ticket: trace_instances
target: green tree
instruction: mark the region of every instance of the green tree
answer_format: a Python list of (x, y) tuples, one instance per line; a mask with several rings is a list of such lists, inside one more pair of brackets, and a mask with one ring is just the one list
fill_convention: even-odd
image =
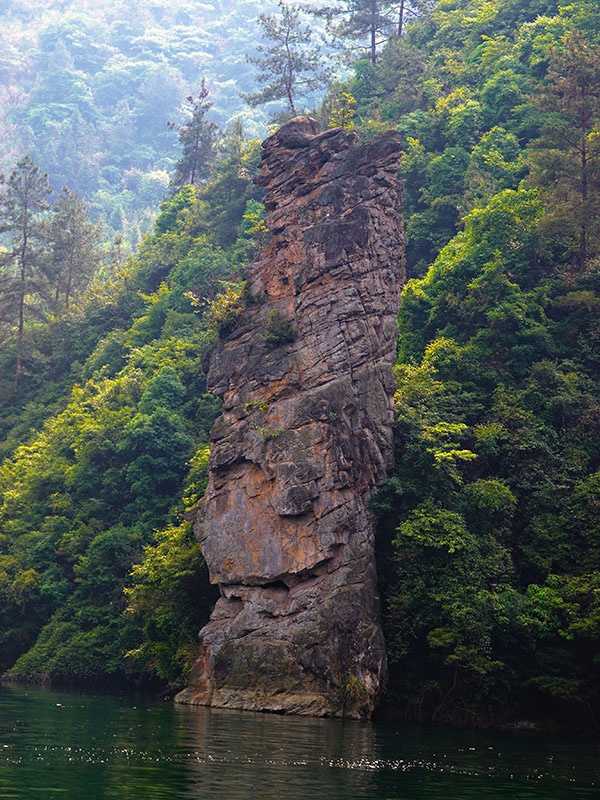
[(155, 533), (155, 541), (145, 548), (142, 560), (133, 566), (130, 578), (131, 585), (124, 590), (130, 604), (129, 609), (143, 625), (144, 640), (141, 646), (127, 653), (127, 657), (141, 669), (149, 669), (162, 678), (172, 681), (180, 679), (183, 669), (185, 678), (189, 677), (189, 670), (197, 655), (197, 632), (208, 619), (215, 592), (209, 583), (206, 565), (189, 523), (185, 522)]
[(263, 86), (258, 92), (242, 95), (252, 107), (273, 101), (285, 100), (289, 111), (296, 116), (298, 112), (297, 104), (304, 95), (323, 86), (325, 79), (322, 69), (322, 60), (317, 47), (312, 44), (312, 32), (310, 26), (302, 23), (299, 10), (279, 0), (280, 15), (260, 14), (259, 21), (265, 43), (257, 46), (259, 56), (247, 56), (247, 60), (261, 68), (256, 80)]
[(205, 182), (209, 179), (212, 161), (215, 151), (218, 127), (215, 123), (206, 119), (206, 114), (212, 108), (212, 103), (208, 101), (209, 91), (204, 78), (197, 98), (191, 95), (187, 97), (187, 102), (191, 108), (191, 115), (188, 121), (183, 125), (173, 122), (168, 123), (169, 129), (178, 131), (179, 141), (183, 148), (182, 154), (175, 167), (175, 172), (171, 181), (171, 188), (175, 191), (188, 184), (192, 185)]
[(341, 127), (348, 132), (353, 129), (355, 124), (354, 121), (356, 100), (350, 93), (340, 90), (337, 94), (332, 106), (329, 116), (329, 123), (330, 127)]
[(102, 262), (102, 254), (100, 248), (101, 229), (89, 221), (86, 208), (77, 195), (65, 187), (54, 204), (53, 214), (48, 225), (48, 238), (51, 250), (50, 257), (51, 261), (50, 278), (54, 287), (54, 302), (56, 309), (63, 305), (67, 309), (74, 295), (81, 294)]
[(401, 0), (395, 4), (397, 12), (397, 32), (399, 37), (403, 36), (406, 30), (407, 24), (428, 13), (432, 10), (435, 4), (435, 0)]
[(7, 235), (8, 246), (0, 255), (0, 291), (2, 295), (5, 321), (17, 330), (17, 352), (13, 388), (18, 389), (23, 366), (25, 325), (29, 317), (42, 311), (47, 288), (46, 277), (43, 270), (42, 247), (43, 228), (40, 215), (48, 208), (47, 196), (52, 192), (46, 176), (28, 155), (20, 160), (8, 179), (0, 199), (0, 233)]
[(262, 191), (254, 185), (253, 180), (260, 160), (261, 150), (260, 141), (247, 141), (241, 120), (235, 120), (225, 132), (218, 145), (211, 181), (203, 190), (203, 194), (207, 201), (206, 219), (212, 236), (220, 246), (227, 247), (235, 242), (238, 223), (245, 212), (247, 201), (262, 198)]
[(575, 260), (580, 272), (584, 270), (589, 255), (598, 250), (597, 235), (600, 231), (600, 46), (593, 44), (580, 32), (574, 30), (566, 37), (563, 48), (551, 48), (546, 82), (536, 99), (536, 104), (545, 114), (542, 135), (536, 143), (532, 154), (533, 166), (532, 182), (545, 190), (548, 196), (548, 210), (546, 218), (553, 232), (571, 233), (577, 242), (574, 248)]
[[(395, 31), (396, 12), (398, 12), (398, 31), (403, 29), (405, 16), (408, 10), (406, 3), (398, 3), (393, 0), (335, 0), (335, 4), (319, 7), (312, 12), (326, 20), (327, 27), (336, 39), (343, 41), (351, 40), (356, 41), (368, 41), (369, 56), (372, 64), (376, 64), (378, 53), (378, 47), (390, 37)], [(360, 50), (365, 47), (361, 43)]]

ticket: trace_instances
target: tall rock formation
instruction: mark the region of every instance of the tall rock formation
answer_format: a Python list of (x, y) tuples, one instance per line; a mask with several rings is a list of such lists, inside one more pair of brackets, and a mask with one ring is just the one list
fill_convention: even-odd
[(249, 271), (249, 302), (243, 322), (211, 351), (207, 370), (208, 390), (223, 398), (224, 410), (212, 431), (209, 483), (203, 503), (195, 511), (195, 527), (213, 582), (219, 584), (221, 594), (210, 620), (200, 633), (200, 656), (193, 670), (191, 685), (178, 696), (177, 701), (212, 706), (329, 716), (370, 717), (387, 668), (379, 619), (374, 554), (374, 519), (367, 502), (392, 465), (392, 431), (397, 308), (404, 275), (404, 238), (401, 215), (401, 191), (395, 175), (401, 147), (399, 135), (391, 131), (364, 145), (338, 128), (321, 133), (315, 120), (300, 117), (289, 122), (265, 142), (260, 183), (265, 186), (270, 245)]

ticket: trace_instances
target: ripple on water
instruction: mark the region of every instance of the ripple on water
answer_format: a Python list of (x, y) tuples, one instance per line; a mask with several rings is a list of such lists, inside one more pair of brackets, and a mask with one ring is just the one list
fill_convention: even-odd
[(319, 800), (536, 800), (600, 799), (600, 776), (596, 742), (575, 742), (545, 737), (515, 736), (419, 727), (380, 725), (185, 708), (127, 697), (0, 687), (0, 800), (43, 800), (52, 796), (72, 800), (235, 800), (315, 797)]

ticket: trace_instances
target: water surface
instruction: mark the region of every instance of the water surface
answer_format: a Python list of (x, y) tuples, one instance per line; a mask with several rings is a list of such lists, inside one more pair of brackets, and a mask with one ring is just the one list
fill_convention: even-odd
[(600, 768), (598, 742), (552, 737), (449, 730), (442, 728), (321, 720), (181, 707), (132, 697), (5, 687), (0, 687), (0, 799), (5, 800), (214, 800), (309, 798), (317, 800), (515, 800), (571, 800), (600, 798)]

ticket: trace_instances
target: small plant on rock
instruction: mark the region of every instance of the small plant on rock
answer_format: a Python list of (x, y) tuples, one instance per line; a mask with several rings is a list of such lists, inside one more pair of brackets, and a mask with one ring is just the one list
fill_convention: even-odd
[(295, 337), (295, 332), (293, 327), (289, 320), (278, 310), (271, 311), (265, 327), (265, 340), (269, 346), (274, 348), (286, 343), (294, 341)]
[(205, 316), (209, 329), (214, 331), (221, 339), (230, 333), (242, 322), (248, 299), (247, 294), (246, 281), (237, 283), (229, 282), (222, 282), (223, 290), (210, 304)]
[(330, 113), (329, 120), (329, 127), (340, 127), (347, 132), (351, 131), (354, 127), (354, 117), (356, 113), (356, 100), (352, 95), (347, 92), (340, 90), (335, 97)]
[(346, 681), (342, 687), (341, 696), (343, 708), (346, 710), (353, 707), (362, 705), (368, 698), (368, 691), (364, 681), (354, 675), (349, 675)]

